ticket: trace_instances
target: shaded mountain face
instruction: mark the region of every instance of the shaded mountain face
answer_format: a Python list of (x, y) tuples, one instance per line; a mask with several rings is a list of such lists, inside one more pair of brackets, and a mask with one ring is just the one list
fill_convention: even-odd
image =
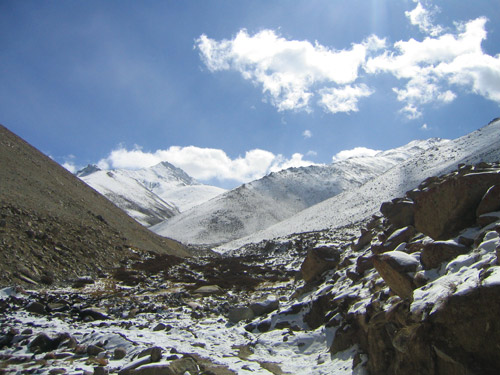
[(64, 280), (81, 275), (90, 275), (109, 270), (119, 265), (120, 261), (129, 256), (133, 248), (183, 256), (189, 255), (186, 248), (177, 242), (155, 235), (136, 222), (108, 200), (53, 161), (28, 144), (0, 124), (0, 284), (8, 284), (14, 282), (47, 282)]
[(185, 243), (207, 245), (221, 244), (267, 228), (298, 213), (305, 209), (345, 191), (351, 191), (400, 163), (432, 147), (449, 142), (439, 139), (431, 139), (423, 141), (415, 141), (399, 148), (379, 153), (375, 156), (350, 158), (327, 165), (293, 168), (270, 174), (261, 179), (243, 185), (151, 228), (157, 233), (175, 238)]
[(140, 223), (146, 226), (150, 226), (168, 219), (181, 212), (206, 201), (224, 192), (224, 189), (201, 184), (182, 170), (167, 162), (162, 162), (152, 167), (135, 170), (118, 169), (110, 170), (100, 170), (96, 165), (90, 165), (80, 171), (76, 175), (115, 204)]

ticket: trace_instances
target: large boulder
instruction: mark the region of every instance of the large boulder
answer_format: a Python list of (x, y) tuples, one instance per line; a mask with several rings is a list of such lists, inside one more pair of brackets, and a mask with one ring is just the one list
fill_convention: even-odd
[(392, 225), (396, 228), (400, 228), (412, 225), (414, 224), (414, 203), (410, 200), (402, 198), (397, 198), (389, 202), (385, 202), (381, 204), (380, 211), (389, 222)]
[(399, 251), (392, 251), (383, 254), (375, 255), (372, 258), (374, 267), (390, 288), (395, 293), (403, 299), (412, 299), (413, 291), (416, 287), (413, 280), (413, 273), (417, 270), (419, 263), (416, 258), (406, 253)]
[(309, 249), (304, 261), (301, 266), (302, 277), (307, 283), (315, 280), (324, 272), (337, 266), (340, 261), (340, 252), (337, 248), (324, 246)]
[(475, 224), (476, 218), (476, 209), (487, 191), (494, 185), (500, 184), (500, 174), (495, 171), (486, 171), (479, 173), (471, 173), (463, 175), (459, 174), (451, 176), (438, 183), (433, 185), (414, 195), (415, 205), (415, 226), (417, 230), (429, 236), (435, 240), (439, 240), (448, 239), (455, 235), (462, 230)]
[(484, 214), (500, 210), (500, 185), (495, 185), (490, 187), (483, 197), (477, 208), (476, 212), (476, 216), (478, 217)]

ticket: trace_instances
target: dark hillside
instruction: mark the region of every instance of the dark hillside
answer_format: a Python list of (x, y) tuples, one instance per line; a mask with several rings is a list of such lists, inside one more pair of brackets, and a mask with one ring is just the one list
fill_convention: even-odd
[(134, 248), (181, 256), (189, 255), (188, 250), (178, 242), (158, 236), (143, 227), (98, 193), (46, 156), (21, 139), (0, 124), (0, 285), (5, 285), (15, 282), (40, 282), (61, 281), (80, 275), (90, 275), (116, 267), (123, 258), (128, 257)]

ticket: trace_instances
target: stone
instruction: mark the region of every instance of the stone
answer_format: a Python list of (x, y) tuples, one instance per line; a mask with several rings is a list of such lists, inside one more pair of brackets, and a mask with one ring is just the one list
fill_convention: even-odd
[(374, 254), (380, 254), (386, 252), (395, 250), (398, 246), (404, 242), (408, 242), (415, 236), (416, 232), (415, 228), (412, 226), (408, 226), (399, 229), (395, 231), (386, 239), (382, 243), (374, 244), (371, 249)]
[(371, 257), (372, 256), (359, 256), (356, 261), (356, 271), (359, 275), (363, 275), (366, 271), (373, 268), (373, 261)]
[(498, 185), (494, 185), (490, 187), (483, 197), (476, 210), (476, 216), (479, 217), (484, 214), (500, 210), (500, 184)]
[(28, 348), (30, 352), (35, 353), (43, 353), (51, 351), (56, 349), (60, 342), (51, 338), (45, 333), (40, 333), (28, 344)]
[(404, 299), (412, 299), (413, 291), (416, 287), (413, 280), (413, 273), (417, 270), (419, 263), (415, 258), (408, 254), (398, 251), (394, 251), (372, 256), (373, 263), (376, 270), (393, 292)]
[(223, 289), (217, 285), (208, 285), (200, 287), (193, 291), (194, 294), (209, 295), (219, 295), (224, 293)]
[(237, 307), (230, 310), (228, 316), (228, 320), (233, 323), (237, 323), (244, 320), (250, 320), (254, 318), (255, 317), (255, 313), (253, 311), (250, 307)]
[(334, 268), (340, 263), (340, 253), (339, 249), (333, 247), (321, 246), (309, 250), (304, 261), (301, 266), (301, 273), (303, 278), (306, 283), (309, 283), (318, 279), (321, 274), (326, 271)]
[(484, 172), (480, 173), (471, 173), (463, 175), (456, 175), (446, 178), (441, 182), (419, 193), (415, 198), (415, 225), (416, 229), (435, 240), (445, 240), (451, 238), (462, 230), (473, 225), (476, 221), (476, 210), (486, 193), (492, 186), (500, 184), (500, 174), (495, 172)]
[(401, 198), (397, 198), (389, 202), (385, 202), (381, 204), (380, 210), (383, 215), (389, 222), (392, 225), (396, 228), (400, 228), (412, 225), (414, 224), (414, 203), (407, 199)]
[(97, 345), (88, 345), (87, 350), (87, 354), (90, 356), (96, 356), (100, 353), (104, 351), (105, 351), (105, 349)]
[(346, 350), (358, 342), (356, 339), (357, 333), (358, 330), (353, 326), (348, 324), (340, 327), (336, 330), (334, 339), (330, 348), (330, 354), (334, 355), (339, 352)]
[(100, 309), (88, 308), (90, 309), (85, 309), (81, 311), (80, 312), (80, 318), (84, 320), (87, 318), (91, 318), (91, 320), (106, 320), (110, 319), (108, 315), (103, 311), (99, 310)]
[(166, 329), (166, 325), (163, 323), (158, 323), (153, 329), (154, 332), (161, 331)]
[(371, 230), (363, 229), (361, 229), (361, 235), (358, 239), (357, 242), (352, 245), (353, 252), (354, 251), (359, 251), (365, 247), (366, 246), (370, 244), (373, 238), (373, 234)]
[(42, 315), (48, 314), (47, 313), (45, 306), (39, 302), (32, 302), (28, 304), (26, 308), (26, 311), (37, 314)]
[(127, 352), (125, 348), (119, 347), (117, 349), (116, 347), (113, 353), (113, 359), (116, 360), (120, 360), (124, 358), (126, 356)]
[(249, 305), (250, 308), (256, 316), (259, 316), (270, 313), (273, 311), (277, 310), (279, 307), (279, 301), (276, 297), (272, 297), (260, 302), (255, 302)]
[(109, 370), (106, 367), (102, 366), (96, 366), (98, 367), (94, 367), (93, 375), (105, 375), (109, 374)]
[(451, 242), (443, 241), (436, 241), (430, 243), (424, 244), (421, 252), (420, 261), (424, 269), (428, 270), (439, 267), (443, 262), (451, 260), (455, 258), (459, 255), (464, 254), (468, 252), (468, 248), (466, 246)]

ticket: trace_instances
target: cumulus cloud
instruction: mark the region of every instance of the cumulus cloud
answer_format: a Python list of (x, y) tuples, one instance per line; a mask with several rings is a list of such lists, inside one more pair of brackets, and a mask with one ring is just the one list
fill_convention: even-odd
[(204, 181), (216, 178), (221, 181), (232, 180), (243, 183), (251, 181), (262, 177), (268, 173), (277, 171), (291, 167), (299, 167), (315, 164), (304, 159), (302, 154), (297, 153), (293, 154), (291, 160), (281, 155), (276, 155), (266, 150), (256, 149), (248, 151), (242, 156), (232, 159), (222, 150), (209, 148), (172, 146), (167, 149), (150, 152), (144, 151), (138, 146), (130, 150), (120, 146), (98, 162), (99, 168), (104, 169), (122, 168), (127, 169), (136, 169), (150, 167), (164, 161), (168, 162), (182, 169), (195, 178)]
[(309, 130), (305, 130), (302, 134), (304, 138), (311, 138), (312, 136), (312, 132)]
[(406, 104), (402, 110), (410, 119), (421, 117), (421, 106), (430, 103), (448, 103), (454, 100), (457, 95), (452, 88), (462, 88), (494, 101), (500, 103), (500, 54), (494, 57), (484, 53), (481, 46), (482, 41), (486, 39), (485, 25), (487, 20), (484, 16), (462, 24), (458, 24), (456, 33), (449, 33), (434, 37), (427, 37), (422, 41), (411, 39), (407, 41), (399, 41), (394, 44), (395, 52), (387, 51), (378, 56), (369, 58), (365, 66), (366, 71), (373, 74), (383, 72), (391, 73), (399, 79), (406, 80), (406, 85), (402, 88), (393, 88), (398, 100)]
[(414, 0), (415, 7), (405, 13), (410, 23), (418, 27), (425, 35), (423, 40), (410, 39), (397, 41), (392, 45), (387, 45), (386, 40), (373, 35), (358, 43), (353, 43), (349, 49), (338, 50), (305, 40), (285, 39), (275, 31), (266, 29), (252, 35), (241, 29), (234, 38), (217, 41), (202, 34), (196, 41), (196, 46), (205, 65), (212, 72), (227, 70), (236, 71), (262, 89), (265, 96), (279, 111), (292, 110), (312, 111), (313, 105), (317, 105), (330, 113), (346, 113), (358, 111), (358, 104), (360, 100), (374, 94), (374, 89), (368, 86), (371, 76), (382, 73), (391, 74), (402, 83), (392, 89), (396, 97), (402, 104), (401, 112), (411, 120), (422, 116), (423, 107), (430, 104), (444, 105), (453, 101), (461, 91), (475, 93), (500, 104), (500, 55), (492, 56), (485, 53), (481, 46), (486, 37), (486, 17), (481, 17), (465, 22), (455, 22), (454, 30), (434, 24), (433, 19), (439, 8), (433, 5), (427, 5), (425, 0)]
[(320, 90), (321, 98), (319, 102), (327, 111), (332, 113), (343, 112), (354, 112), (358, 111), (358, 107), (357, 103), (360, 98), (369, 96), (374, 92), (367, 85), (362, 84), (353, 86), (349, 85), (339, 89), (337, 88), (327, 88)]
[(65, 162), (61, 165), (70, 172), (73, 173), (75, 173), (78, 169), (74, 163), (70, 162)]
[(358, 157), (373, 156), (382, 151), (378, 150), (375, 150), (363, 147), (355, 147), (355, 148), (348, 150), (344, 150), (339, 152), (332, 157), (332, 161), (335, 162), (348, 159), (351, 158)]
[[(200, 57), (210, 71), (233, 70), (239, 72), (243, 78), (249, 80), (262, 87), (262, 91), (279, 111), (290, 110), (301, 110), (310, 111), (311, 98), (324, 89), (337, 89), (342, 91), (344, 87), (356, 80), (368, 54), (385, 46), (385, 40), (372, 36), (360, 43), (352, 44), (351, 49), (341, 50), (333, 50), (319, 44), (306, 41), (288, 40), (278, 35), (275, 31), (266, 29), (250, 36), (246, 30), (240, 30), (232, 40), (215, 41), (202, 34), (196, 41), (196, 45), (200, 52)], [(325, 109), (333, 108), (337, 111), (341, 110), (342, 106), (331, 106), (325, 105)], [(351, 96), (349, 101), (354, 102), (362, 96)], [(350, 111), (353, 105), (345, 106)]]
[(425, 9), (421, 2), (417, 0), (414, 0), (417, 4), (415, 8), (411, 11), (406, 11), (405, 14), (409, 19), (412, 25), (418, 26), (421, 31), (432, 36), (436, 36), (443, 32), (443, 28), (438, 25), (434, 25), (432, 21), (433, 16), (439, 9), (436, 7), (429, 9)]

